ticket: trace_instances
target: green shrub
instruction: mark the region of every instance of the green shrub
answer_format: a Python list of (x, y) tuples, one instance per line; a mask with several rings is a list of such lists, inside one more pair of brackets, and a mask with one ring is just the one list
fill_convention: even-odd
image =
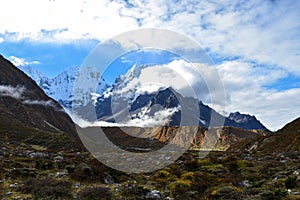
[(287, 192), (286, 190), (278, 189), (280, 190), (276, 190), (274, 191), (268, 190), (264, 192), (260, 195), (261, 197), (261, 199), (266, 200), (270, 200), (270, 199), (274, 200), (278, 200), (284, 198), (282, 197), (286, 197), (288, 193)]
[(92, 177), (93, 177), (93, 173), (92, 168), (85, 163), (82, 163), (78, 165), (73, 171), (70, 175), (71, 178), (77, 181), (83, 182), (87, 182), (91, 181)]
[(289, 176), (285, 181), (285, 185), (287, 189), (292, 189), (296, 187), (297, 185), (297, 177), (295, 176)]
[(166, 170), (164, 169), (162, 170), (160, 170), (156, 172), (155, 173), (152, 178), (152, 180), (156, 182), (157, 183), (159, 187), (165, 187), (165, 184), (169, 183), (169, 182), (174, 180), (176, 178)]
[(108, 200), (112, 199), (112, 193), (109, 188), (103, 187), (88, 187), (90, 188), (86, 188), (78, 192), (77, 197), (78, 199), (85, 200)]
[(147, 189), (142, 186), (140, 186), (135, 182), (129, 181), (127, 182), (122, 184), (120, 192), (121, 192), (122, 196), (127, 197), (132, 197), (134, 199), (141, 199), (146, 196), (147, 192), (151, 191)]
[(28, 179), (24, 181), (22, 186), (18, 189), (23, 193), (32, 194), (33, 199), (70, 199), (72, 198), (72, 194), (71, 183), (67, 181), (58, 181), (52, 178), (39, 178), (41, 179), (33, 178), (28, 178)]
[(195, 176), (195, 173), (193, 172), (187, 172), (183, 174), (182, 174), (181, 178), (184, 180), (188, 180), (193, 181)]
[(181, 170), (179, 166), (175, 164), (171, 164), (173, 165), (170, 165), (166, 168), (169, 173), (179, 178), (181, 175)]
[(171, 176), (169, 172), (165, 170), (161, 170), (157, 171), (154, 175), (154, 179), (167, 179), (171, 177), (169, 176)]
[(213, 191), (211, 194), (214, 199), (219, 199), (226, 200), (224, 199), (233, 200), (237, 200), (241, 199), (241, 192), (239, 188), (232, 186), (225, 186), (218, 188), (219, 189)]
[(184, 180), (180, 179), (176, 181), (170, 184), (169, 183), (169, 188), (171, 196), (175, 198), (175, 199), (179, 199), (185, 197), (189, 196), (188, 195), (187, 193), (192, 190), (191, 189), (192, 182), (189, 180)]
[[(196, 174), (195, 172), (193, 183), (194, 186), (193, 186), (195, 190), (202, 193), (203, 192), (209, 187), (214, 186), (212, 185), (217, 185), (219, 184), (217, 180), (218, 180), (218, 177), (214, 175), (206, 173), (201, 172), (197, 172)], [(213, 180), (215, 181), (212, 181)]]

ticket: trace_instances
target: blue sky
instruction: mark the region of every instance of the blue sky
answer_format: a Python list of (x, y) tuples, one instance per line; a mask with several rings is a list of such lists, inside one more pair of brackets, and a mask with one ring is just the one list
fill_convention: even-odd
[[(79, 1), (58, 0), (54, 1), (42, 0), (29, 0), (25, 1), (11, 0), (3, 3), (0, 9), (0, 53), (6, 57), (21, 64), (33, 66), (51, 78), (71, 66), (80, 66), (83, 61), (96, 46), (103, 41), (123, 32), (139, 28), (163, 28), (183, 34), (197, 42), (207, 53), (211, 58), (223, 79), (227, 97), (226, 112), (239, 111), (255, 115), (267, 126), (275, 130), (299, 116), (300, 106), (300, 1), (287, 0), (283, 1), (260, 0), (246, 1), (203, 1), (149, 0), (105, 1), (99, 0)], [(128, 59), (135, 60), (140, 59), (145, 61), (151, 58), (151, 55), (133, 54), (127, 54)], [(155, 56), (161, 64), (169, 61), (170, 55)], [(121, 58), (114, 65), (124, 64)]]

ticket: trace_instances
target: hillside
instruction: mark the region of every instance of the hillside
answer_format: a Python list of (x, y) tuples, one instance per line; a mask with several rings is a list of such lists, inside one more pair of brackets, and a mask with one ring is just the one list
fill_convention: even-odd
[(68, 115), (64, 111), (62, 107), (54, 100), (48, 97), (36, 84), (36, 83), (2, 56), (0, 56), (0, 136), (2, 140), (17, 143), (23, 142), (42, 145), (47, 147), (60, 148), (70, 148), (78, 145), (77, 136), (74, 124)]
[(284, 126), (284, 127), (273, 134), (268, 134), (270, 135), (260, 137), (255, 139), (244, 141), (240, 143), (235, 144), (231, 149), (231, 150), (236, 151), (251, 151), (254, 153), (270, 153), (295, 152), (300, 151), (300, 118), (298, 118), (293, 121)]

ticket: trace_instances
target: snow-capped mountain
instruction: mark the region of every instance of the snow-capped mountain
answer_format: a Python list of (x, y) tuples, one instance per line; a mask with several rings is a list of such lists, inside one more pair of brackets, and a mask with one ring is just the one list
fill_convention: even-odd
[[(232, 114), (228, 117), (226, 117), (218, 113), (213, 109), (206, 105), (201, 101), (192, 97), (184, 96), (172, 88), (172, 85), (164, 85), (166, 86), (144, 84), (145, 77), (149, 76), (151, 81), (151, 74), (145, 74), (145, 72), (154, 66), (141, 65), (141, 66), (134, 65), (127, 73), (118, 77), (112, 87), (97, 99), (96, 108), (96, 114), (98, 119), (103, 121), (141, 126), (169, 125), (174, 126), (185, 125), (197, 125), (206, 127), (210, 126), (213, 120), (217, 121), (217, 125), (222, 123), (226, 126), (231, 126), (246, 129), (267, 129), (253, 116), (238, 113)], [(182, 117), (184, 108), (186, 113), (188, 113), (188, 119)]]
[(152, 75), (147, 72), (148, 69), (153, 68), (153, 66), (145, 65), (137, 65), (135, 64), (134, 66), (127, 71), (127, 73), (118, 77), (110, 90), (108, 91), (107, 92), (106, 96), (108, 95), (112, 95), (115, 97), (119, 96), (118, 97), (122, 96), (123, 98), (127, 98), (132, 101), (142, 94), (157, 92), (158, 91), (166, 88), (166, 87), (153, 84), (145, 84), (144, 82), (145, 78), (143, 77), (148, 76), (151, 80), (151, 76)]
[[(161, 75), (159, 78), (164, 79), (163, 75), (155, 74), (155, 66), (141, 65), (135, 65), (125, 73), (118, 77), (113, 85), (109, 86), (101, 76), (99, 72), (93, 67), (87, 67), (83, 68), (71, 67), (54, 78), (49, 78), (43, 75), (31, 67), (19, 67), (26, 73), (44, 90), (46, 94), (58, 101), (62, 105), (67, 108), (76, 108), (76, 112), (83, 118), (92, 121), (97, 120), (133, 126), (151, 126), (164, 125), (177, 126), (181, 125), (190, 126), (198, 126), (210, 127), (212, 120), (222, 123), (226, 126), (231, 126), (246, 129), (267, 129), (253, 116), (238, 113), (231, 113), (228, 118), (218, 113), (198, 99), (193, 97), (183, 95), (173, 88), (172, 82), (165, 82), (164, 86), (151, 81), (155, 75)], [(172, 78), (173, 74), (169, 73), (168, 76)], [(96, 111), (96, 114), (90, 114)], [(90, 112), (86, 111), (91, 108)], [(74, 83), (76, 86), (74, 90)]]
[[(70, 108), (73, 106), (84, 106), (93, 100), (93, 93), (98, 93), (102, 94), (109, 86), (105, 82), (105, 81), (101, 75), (97, 70), (92, 67), (78, 68), (80, 67), (71, 67), (66, 70), (53, 78), (49, 78), (39, 72), (35, 68), (28, 66), (19, 66), (19, 68), (35, 81), (47, 95), (58, 101), (60, 104), (66, 108)], [(77, 83), (77, 86), (74, 90), (74, 84)], [(82, 85), (82, 87), (79, 86)]]
[(30, 78), (34, 80), (37, 84), (41, 82), (42, 78), (43, 79), (47, 77), (40, 72), (34, 68), (30, 66), (24, 66), (20, 65), (22, 66), (18, 66), (18, 68), (28, 75)]

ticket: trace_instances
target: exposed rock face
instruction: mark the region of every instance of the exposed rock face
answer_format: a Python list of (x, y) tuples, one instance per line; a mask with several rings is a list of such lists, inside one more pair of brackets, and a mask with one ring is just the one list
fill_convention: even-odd
[(203, 127), (190, 126), (178, 127), (166, 126), (164, 127), (149, 127), (145, 128), (135, 127), (108, 127), (103, 129), (106, 135), (112, 142), (121, 147), (141, 148), (154, 150), (162, 147), (167, 144), (171, 144), (176, 145), (180, 147), (188, 147), (193, 149), (226, 150), (232, 145), (239, 141), (246, 139), (257, 137), (262, 134), (237, 128), (229, 127), (217, 128), (209, 130)]

